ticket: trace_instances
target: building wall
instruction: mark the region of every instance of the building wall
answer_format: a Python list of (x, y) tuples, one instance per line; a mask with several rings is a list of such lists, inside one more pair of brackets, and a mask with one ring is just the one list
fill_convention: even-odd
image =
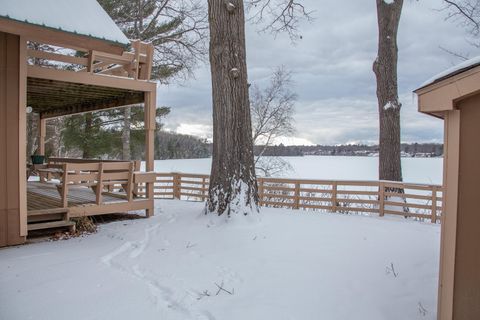
[(24, 49), (21, 45), (20, 37), (15, 35), (0, 32), (0, 246), (12, 245), (24, 243), (26, 234), (26, 171), (25, 167), (26, 129), (25, 99), (26, 91), (26, 78), (25, 67), (20, 64), (20, 56), (24, 55)]
[(455, 273), (453, 319), (480, 319), (480, 208), (479, 204), (480, 196), (480, 95), (476, 95), (461, 102), (459, 106), (460, 112), (460, 141), (458, 191), (457, 232), (456, 238)]
[(444, 162), (443, 179), (444, 183), (443, 204), (441, 223), (441, 239), (440, 262), (439, 284), (438, 299), (438, 320), (452, 320), (453, 312), (453, 299), (454, 285), (456, 232), (458, 197), (458, 180), (460, 133), (460, 110), (451, 110), (444, 114), (445, 133), (444, 142)]

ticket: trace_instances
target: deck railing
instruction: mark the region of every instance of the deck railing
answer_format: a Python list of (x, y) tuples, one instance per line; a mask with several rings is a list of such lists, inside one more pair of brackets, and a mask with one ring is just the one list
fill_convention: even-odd
[[(396, 215), (413, 218), (423, 221), (439, 222), (441, 214), (443, 190), (441, 185), (418, 184), (388, 181), (352, 181), (263, 178), (259, 177), (258, 184), (260, 205), (267, 207), (299, 209), (315, 211), (324, 211), (344, 213), (376, 214), (380, 216), (389, 215)], [(195, 201), (203, 201), (208, 197), (209, 175), (176, 173), (156, 173), (156, 181), (154, 187), (154, 198), (177, 199)]]
[[(151, 71), (154, 49), (152, 44), (143, 42), (138, 40), (131, 41), (131, 51), (123, 53), (119, 55), (93, 50), (86, 51), (85, 49), (71, 47), (54, 47), (57, 52), (52, 52), (41, 49), (29, 48), (27, 51), (28, 63), (37, 67), (59, 68), (76, 72), (86, 72), (99, 75), (111, 75), (142, 80), (149, 80), (151, 76)], [(77, 53), (82, 53), (81, 57)]]

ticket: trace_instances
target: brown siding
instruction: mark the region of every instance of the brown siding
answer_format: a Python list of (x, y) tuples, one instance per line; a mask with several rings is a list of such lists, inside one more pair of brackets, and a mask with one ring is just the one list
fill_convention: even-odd
[(20, 37), (0, 32), (0, 246), (19, 244), (25, 242), (25, 237), (21, 235), (24, 228), (23, 223), (25, 219), (25, 195), (20, 192), (24, 192), (25, 180), (25, 158), (20, 157), (25, 154), (21, 148), (25, 147), (24, 135), (21, 131), (24, 126), (24, 108), (19, 107), (22, 100), (20, 94), (20, 69), (19, 59)]
[(455, 264), (455, 274), (453, 318), (457, 320), (480, 319), (480, 212), (478, 208), (478, 202), (480, 198), (480, 189), (478, 184), (480, 176), (480, 97), (477, 95), (460, 103), (461, 124), (460, 131), (460, 142), (458, 198), (457, 230)]
[(5, 246), (7, 243), (7, 206), (6, 171), (6, 106), (6, 87), (5, 82), (6, 76), (5, 77), (6, 68), (5, 70), (6, 62), (6, 42), (5, 33), (0, 33), (0, 246)]

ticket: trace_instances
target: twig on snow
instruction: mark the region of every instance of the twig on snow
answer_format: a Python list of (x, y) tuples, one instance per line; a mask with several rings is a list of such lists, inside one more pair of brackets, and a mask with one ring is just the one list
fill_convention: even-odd
[(422, 316), (426, 316), (426, 315), (428, 312), (428, 310), (423, 306), (421, 302), (419, 302), (418, 305), (419, 312)]
[(392, 273), (395, 278), (398, 277), (398, 272), (396, 272), (394, 266), (392, 262), (390, 265), (390, 267), (386, 267), (386, 271), (388, 275), (389, 274)]
[(204, 290), (202, 293), (201, 292), (197, 298), (197, 300), (200, 300), (205, 297), (209, 297), (212, 295), (207, 291), (209, 290)]
[(223, 291), (231, 295), (235, 294), (234, 293), (234, 288), (230, 291), (225, 289), (223, 286), (224, 286), (224, 282), (222, 281), (221, 285), (218, 285), (216, 282), (215, 285), (217, 286), (218, 290), (216, 294), (217, 295), (219, 295), (220, 292)]
[(198, 244), (191, 244), (191, 242), (188, 242), (186, 246), (187, 250), (189, 248), (191, 248), (197, 245)]

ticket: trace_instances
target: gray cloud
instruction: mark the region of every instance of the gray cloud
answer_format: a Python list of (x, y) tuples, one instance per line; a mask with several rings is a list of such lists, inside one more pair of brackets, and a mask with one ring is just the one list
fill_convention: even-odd
[[(378, 138), (378, 120), (375, 90), (375, 79), (371, 67), (377, 51), (377, 30), (375, 0), (351, 0), (347, 1), (325, 0), (320, 1), (308, 0), (305, 4), (314, 11), (315, 22), (302, 24), (300, 29), (303, 39), (293, 45), (286, 35), (274, 36), (256, 33), (256, 26), (247, 25), (247, 52), (250, 83), (266, 84), (274, 66), (283, 65), (292, 70), (299, 98), (296, 108), (296, 137), (320, 144), (335, 144), (353, 142), (375, 143)], [(464, 52), (472, 50), (465, 41), (465, 32), (453, 23), (444, 20), (445, 14), (438, 11), (442, 2), (433, 0), (405, 1), (399, 32), (399, 58), (398, 73), (400, 97), (403, 104), (402, 113), (402, 140), (408, 142), (442, 141), (443, 127), (442, 121), (417, 113), (415, 100), (411, 92), (426, 79), (452, 65), (457, 60), (441, 50), (441, 46)], [(172, 107), (172, 112), (165, 121), (166, 129), (195, 134), (211, 138), (211, 91), (209, 66), (199, 66), (195, 78), (184, 83), (159, 87), (158, 104)]]

